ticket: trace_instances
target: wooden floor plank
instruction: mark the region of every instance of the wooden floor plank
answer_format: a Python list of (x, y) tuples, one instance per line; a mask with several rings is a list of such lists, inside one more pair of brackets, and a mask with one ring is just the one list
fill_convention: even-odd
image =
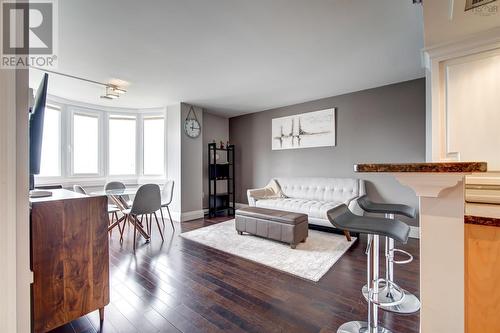
[[(173, 232), (168, 220), (164, 230), (165, 240), (163, 244), (155, 227), (150, 244), (139, 238), (135, 256), (132, 249), (132, 229), (126, 226), (124, 243), (120, 243), (117, 231), (110, 238), (110, 278), (111, 304), (106, 307), (104, 324), (100, 325), (97, 312), (87, 315), (50, 333), (71, 333), (164, 332), (175, 333), (210, 332), (317, 332), (326, 333), (335, 332), (343, 322), (353, 320), (365, 320), (367, 313), (366, 303), (360, 291), (366, 280), (366, 258), (365, 254), (366, 238), (362, 236), (318, 283), (314, 283), (179, 237), (179, 233), (193, 230), (227, 220), (226, 218), (202, 219), (175, 225), (177, 231)], [(401, 247), (414, 255), (415, 260), (407, 265), (398, 265), (395, 272), (396, 280), (400, 285), (418, 295), (419, 267), (418, 240), (411, 240)], [(419, 328), (419, 315), (400, 316), (380, 311), (380, 323), (396, 332), (417, 333)]]

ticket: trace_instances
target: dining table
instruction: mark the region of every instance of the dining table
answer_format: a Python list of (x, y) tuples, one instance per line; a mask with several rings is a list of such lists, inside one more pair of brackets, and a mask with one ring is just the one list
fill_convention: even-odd
[[(131, 208), (128, 203), (124, 200), (123, 196), (135, 196), (139, 188), (125, 188), (123, 189), (119, 189), (101, 190), (92, 192), (91, 195), (96, 196), (106, 196), (112, 200), (112, 201), (121, 212)], [(150, 240), (150, 236), (142, 224), (137, 218), (133, 217), (128, 220), (136, 227), (138, 232), (148, 241)], [(108, 227), (108, 231), (109, 231), (118, 226), (121, 222), (125, 221), (129, 216), (128, 214), (124, 214), (123, 216), (115, 221)]]

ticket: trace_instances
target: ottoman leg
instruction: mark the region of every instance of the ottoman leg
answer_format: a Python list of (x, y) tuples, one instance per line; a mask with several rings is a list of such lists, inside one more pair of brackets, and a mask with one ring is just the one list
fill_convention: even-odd
[(290, 247), (293, 249), (296, 249), (296, 245), (298, 244), (290, 243)]
[(243, 235), (243, 232), (242, 231), (238, 231), (236, 232), (240, 235)]
[(307, 239), (307, 237), (305, 238), (301, 241), (301, 243), (305, 243)]

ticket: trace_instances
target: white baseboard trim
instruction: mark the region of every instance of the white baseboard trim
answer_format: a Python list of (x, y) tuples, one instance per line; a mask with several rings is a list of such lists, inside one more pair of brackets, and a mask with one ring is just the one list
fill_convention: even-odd
[[(171, 210), (170, 212), (171, 212), (172, 219), (177, 222), (181, 221), (180, 220), (180, 216), (181, 216), (180, 212), (176, 212)], [(164, 210), (164, 217), (168, 219), (168, 213), (166, 217), (165, 214), (166, 213)]]
[[(420, 227), (410, 226), (410, 229), (409, 238), (419, 239), (420, 237)], [(248, 204), (240, 203), (235, 203), (236, 209), (238, 209), (249, 206)]]
[(181, 214), (181, 222), (183, 222), (197, 219), (205, 217), (204, 216), (204, 210), (199, 210), (195, 211), (185, 212)]
[(204, 210), (196, 210), (198, 211), (183, 212), (183, 213), (171, 211), (172, 218), (174, 221), (181, 222), (185, 222), (205, 217), (204, 216)]
[(250, 207), (249, 206), (248, 204), (240, 203), (235, 203), (235, 208), (238, 209), (246, 207)]
[(409, 238), (419, 239), (420, 237), (420, 229), (419, 227), (411, 226), (410, 225), (410, 229)]

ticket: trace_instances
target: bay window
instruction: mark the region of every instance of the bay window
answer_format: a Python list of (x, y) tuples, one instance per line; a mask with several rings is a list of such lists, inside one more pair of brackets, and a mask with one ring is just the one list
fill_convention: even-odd
[(61, 140), (61, 111), (59, 107), (51, 105), (47, 105), (45, 112), (43, 131), (42, 149), (40, 171), (40, 176), (45, 177), (57, 177), (61, 176), (61, 147), (62, 149)]
[(92, 106), (73, 106), (56, 100), (46, 104), (42, 151), (41, 173), (36, 178), (36, 183), (41, 185), (54, 183), (71, 184), (77, 180), (81, 183), (87, 180), (93, 183), (103, 183), (111, 179), (134, 182), (140, 182), (141, 178), (156, 179), (165, 177), (166, 157), (166, 137), (165, 114), (163, 109), (150, 110), (146, 113), (127, 109), (122, 112), (117, 108), (109, 109)]
[(136, 175), (136, 116), (119, 116), (113, 115), (109, 117), (108, 127), (109, 131), (108, 141), (109, 143), (108, 151), (109, 175)]
[(100, 136), (100, 118), (98, 114), (74, 112), (73, 114), (72, 125), (72, 143), (71, 147), (72, 157), (72, 175), (98, 175), (100, 170), (99, 163), (100, 158), (99, 154)]
[(145, 116), (143, 122), (143, 174), (148, 176), (155, 175), (163, 175), (165, 168), (165, 119), (161, 116)]

